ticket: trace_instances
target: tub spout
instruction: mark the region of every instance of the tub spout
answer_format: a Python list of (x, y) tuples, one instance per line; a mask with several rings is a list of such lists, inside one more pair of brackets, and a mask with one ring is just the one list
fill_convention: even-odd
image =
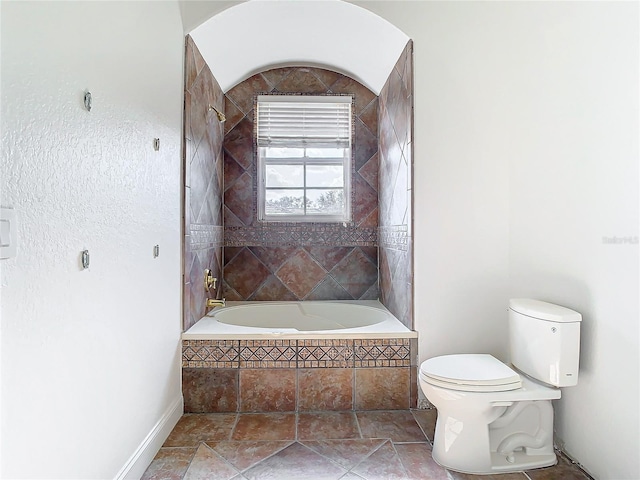
[(220, 300), (208, 298), (206, 304), (208, 308), (221, 306), (223, 308), (226, 304), (225, 300), (224, 298)]

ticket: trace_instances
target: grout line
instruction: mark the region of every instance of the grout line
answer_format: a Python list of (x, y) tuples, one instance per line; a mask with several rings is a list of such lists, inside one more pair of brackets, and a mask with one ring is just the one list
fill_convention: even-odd
[(382, 440), (382, 442), (370, 452), (360, 461), (354, 464), (347, 472), (351, 472), (362, 464), (366, 461), (375, 453), (381, 448), (388, 442), (392, 444), (393, 445), (390, 438), (367, 438), (370, 440)]
[(227, 440), (228, 441), (232, 441), (233, 439), (233, 435), (235, 432), (235, 430), (240, 418), (240, 414), (236, 412), (235, 414), (236, 416), (233, 426), (231, 429), (229, 436)]
[(409, 410), (414, 420), (423, 434), (428, 444), (429, 443), (432, 447), (432, 441), (427, 434), (425, 430), (421, 424), (413, 413), (413, 411), (411, 409)]
[(199, 442), (199, 443), (195, 448), (193, 455), (192, 455), (188, 465), (181, 478), (184, 478), (186, 475), (191, 466), (197, 452), (199, 448), (204, 442)]
[(409, 474), (409, 470), (404, 464), (402, 460), (402, 458), (395, 447), (395, 443), (391, 440), (391, 446), (397, 458), (400, 463), (402, 469), (403, 469), (406, 478), (407, 477), (408, 479)]
[(357, 413), (355, 410), (353, 413), (355, 418), (357, 429), (361, 438), (365, 438), (362, 432), (359, 419), (358, 418)]
[[(240, 475), (241, 471), (213, 448), (209, 446), (206, 442), (202, 442), (206, 448), (207, 448), (215, 455), (224, 463), (229, 466), (232, 470), (236, 472), (236, 475)], [(188, 472), (189, 468), (185, 473), (185, 477)], [(235, 478), (235, 474), (234, 477), (230, 477)]]

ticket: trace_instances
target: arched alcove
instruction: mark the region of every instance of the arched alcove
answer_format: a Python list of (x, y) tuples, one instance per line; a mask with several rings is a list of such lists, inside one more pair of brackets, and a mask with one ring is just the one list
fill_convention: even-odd
[(361, 7), (339, 0), (305, 1), (285, 1), (253, 0), (229, 8), (215, 15), (194, 29), (190, 34), (224, 92), (255, 73), (271, 68), (286, 66), (311, 66), (329, 68), (355, 79), (369, 88), (377, 95), (381, 90), (396, 62), (410, 38), (389, 22)]
[[(187, 37), (185, 103), (185, 245), (190, 244), (185, 250), (185, 328), (200, 318), (204, 308), (203, 294), (198, 287), (204, 268), (210, 268), (222, 279), (222, 295), (234, 300), (378, 299), (407, 326), (413, 328), (412, 196), (413, 48), (409, 37), (385, 20), (360, 7), (339, 0), (312, 1), (252, 1), (230, 7), (199, 26)], [(328, 228), (305, 225), (307, 236), (299, 234), (299, 225), (283, 225), (275, 229), (256, 220), (257, 179), (253, 147), (253, 104), (256, 93), (348, 93), (356, 98), (353, 187), (357, 212), (351, 225), (335, 224)], [(290, 267), (304, 276), (305, 290), (280, 275), (283, 261), (296, 256), (298, 262)], [(220, 124), (210, 105), (226, 114), (226, 122)], [(345, 277), (342, 283), (333, 270), (343, 262), (346, 266), (340, 274)], [(240, 266), (253, 265), (251, 280)], [(276, 269), (271, 265), (273, 257), (283, 256)], [(322, 263), (328, 257), (339, 258), (332, 265)], [(276, 250), (277, 244), (293, 248)]]

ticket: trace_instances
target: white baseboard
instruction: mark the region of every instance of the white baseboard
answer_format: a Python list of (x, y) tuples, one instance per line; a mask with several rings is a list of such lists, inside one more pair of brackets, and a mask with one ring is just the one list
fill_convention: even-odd
[(165, 412), (146, 437), (114, 478), (114, 480), (127, 480), (132, 479), (139, 480), (176, 424), (183, 414), (184, 409), (182, 396), (179, 396)]

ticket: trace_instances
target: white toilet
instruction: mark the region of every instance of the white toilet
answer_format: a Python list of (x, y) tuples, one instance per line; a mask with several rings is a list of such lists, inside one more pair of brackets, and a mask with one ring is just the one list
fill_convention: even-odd
[(581, 314), (567, 308), (532, 299), (512, 299), (509, 303), (509, 337), (511, 366), (506, 365), (490, 355), (482, 354), (449, 355), (431, 358), (421, 364), (419, 376), (420, 387), (429, 401), (438, 409), (432, 459), (446, 468), (464, 473), (485, 474), (513, 472), (553, 465), (557, 462), (553, 447), (553, 411), (551, 400), (561, 398), (560, 387), (577, 385)]

